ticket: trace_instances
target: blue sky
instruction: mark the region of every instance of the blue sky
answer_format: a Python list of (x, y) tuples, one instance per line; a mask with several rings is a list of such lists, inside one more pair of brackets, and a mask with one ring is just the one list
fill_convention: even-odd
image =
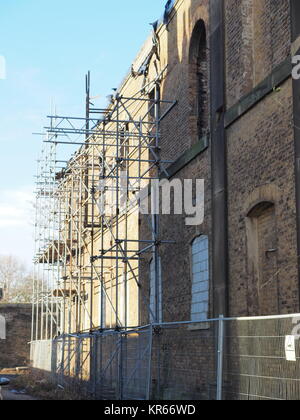
[(82, 115), (84, 111), (84, 76), (89, 69), (92, 73), (92, 96), (99, 96), (102, 103), (113, 87), (117, 87), (129, 68), (136, 54), (151, 30), (149, 23), (162, 16), (165, 0), (132, 0), (126, 1), (82, 0), (11, 0), (1, 2), (0, 29), (0, 56), (5, 57), (7, 78), (0, 82), (0, 254), (18, 256), (30, 264), (33, 249), (31, 205), (36, 161), (40, 148), (40, 139), (31, 134), (40, 131), (46, 123), (45, 116), (49, 114), (51, 101), (55, 102), (58, 115)]

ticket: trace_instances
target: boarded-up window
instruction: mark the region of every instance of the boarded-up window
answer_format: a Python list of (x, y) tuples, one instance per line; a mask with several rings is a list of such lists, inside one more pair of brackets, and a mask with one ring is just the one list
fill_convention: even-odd
[(208, 319), (209, 301), (209, 244), (208, 237), (204, 235), (195, 239), (192, 244), (192, 294), (191, 317), (191, 321), (204, 321)]
[(277, 232), (275, 208), (274, 203), (264, 202), (258, 205), (249, 213), (247, 221), (248, 249), (248, 262), (249, 276), (248, 293), (249, 315), (275, 315), (280, 311), (279, 304), (277, 246)]

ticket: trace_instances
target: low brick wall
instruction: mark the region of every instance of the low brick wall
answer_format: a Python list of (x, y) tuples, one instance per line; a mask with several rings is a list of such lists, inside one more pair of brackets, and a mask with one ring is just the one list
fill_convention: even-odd
[(31, 320), (32, 308), (30, 304), (0, 304), (0, 316), (4, 317), (6, 321), (6, 340), (0, 340), (0, 369), (7, 368), (14, 368), (20, 366), (28, 366), (30, 361), (30, 348), (29, 344), (31, 335)]

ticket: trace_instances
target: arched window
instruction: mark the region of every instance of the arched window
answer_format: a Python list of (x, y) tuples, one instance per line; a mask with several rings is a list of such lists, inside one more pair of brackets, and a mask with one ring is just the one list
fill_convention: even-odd
[(192, 114), (191, 116), (192, 132), (200, 139), (208, 133), (208, 116), (209, 114), (208, 109), (209, 105), (208, 96), (208, 66), (207, 41), (205, 23), (201, 20), (196, 24), (192, 34), (189, 55), (190, 79), (190, 93)]
[(208, 319), (209, 303), (209, 282), (210, 278), (209, 271), (209, 243), (208, 236), (202, 235), (195, 239), (192, 244), (192, 296), (191, 315), (191, 319), (193, 322), (204, 321)]
[[(159, 257), (159, 270), (158, 287), (157, 291), (157, 285), (155, 273), (155, 261), (153, 258), (150, 263), (150, 322), (163, 322), (162, 299), (162, 283), (161, 264), (161, 260)], [(159, 307), (157, 309), (157, 301), (156, 297), (158, 293), (158, 303)]]

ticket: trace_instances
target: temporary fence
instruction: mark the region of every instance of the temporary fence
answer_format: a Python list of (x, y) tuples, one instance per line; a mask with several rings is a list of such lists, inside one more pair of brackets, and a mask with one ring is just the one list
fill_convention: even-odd
[(112, 400), (294, 400), (300, 399), (300, 350), (297, 332), (300, 315), (281, 316), (246, 318), (221, 318), (195, 323), (190, 322), (155, 324), (129, 331), (106, 331), (83, 336), (72, 336), (60, 338), (54, 341), (32, 342), (32, 360), (35, 368), (51, 372), (62, 385), (74, 384), (97, 399)]

